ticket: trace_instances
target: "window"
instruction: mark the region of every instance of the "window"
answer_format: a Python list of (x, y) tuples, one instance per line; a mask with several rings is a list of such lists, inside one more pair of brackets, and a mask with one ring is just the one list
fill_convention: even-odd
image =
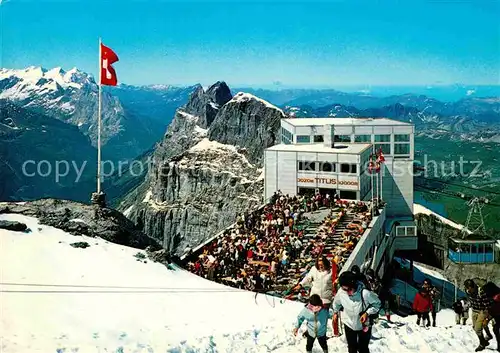
[(394, 137), (394, 141), (397, 142), (409, 142), (410, 140), (410, 135), (408, 134), (395, 134)]
[(355, 142), (364, 143), (371, 143), (371, 135), (356, 135), (355, 138)]
[(383, 151), (384, 155), (388, 155), (392, 153), (391, 152), (390, 144), (376, 144), (375, 146), (375, 150), (378, 152), (381, 147), (382, 149), (382, 153)]
[(357, 171), (357, 165), (355, 164), (341, 164), (340, 167), (340, 172), (343, 173), (356, 173)]
[(339, 195), (341, 199), (356, 200), (357, 196), (357, 193), (354, 191), (350, 191), (340, 190), (340, 191)]
[(311, 139), (309, 135), (297, 135), (297, 143), (310, 143)]
[(394, 154), (397, 155), (409, 155), (410, 153), (410, 144), (395, 144), (394, 147)]
[(334, 142), (343, 142), (350, 143), (351, 141), (351, 136), (349, 135), (334, 135)]
[(396, 228), (396, 236), (417, 236), (416, 231), (416, 227), (412, 226), (399, 226), (397, 227)]
[(375, 135), (375, 140), (373, 141), (378, 142), (390, 142), (390, 135)]
[(303, 171), (315, 171), (317, 170), (316, 165), (318, 164), (317, 162), (309, 161), (299, 161), (298, 164), (298, 170)]
[(324, 138), (323, 135), (315, 135), (314, 138), (314, 142), (317, 143), (322, 143), (324, 142)]
[(335, 167), (335, 163), (329, 162), (321, 162), (321, 171), (326, 172), (335, 172), (336, 168)]
[(281, 128), (281, 142), (285, 144), (292, 144), (293, 142), (293, 134), (286, 129), (285, 128)]

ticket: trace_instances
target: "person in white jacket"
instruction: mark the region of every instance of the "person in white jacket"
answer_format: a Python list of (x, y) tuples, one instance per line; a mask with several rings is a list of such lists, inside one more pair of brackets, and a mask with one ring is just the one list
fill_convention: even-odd
[(349, 353), (369, 353), (369, 342), (371, 338), (371, 316), (377, 315), (380, 310), (381, 302), (375, 293), (365, 288), (363, 284), (357, 280), (356, 275), (348, 271), (341, 274), (339, 278), (339, 282), (340, 288), (337, 293), (333, 302), (333, 320), (337, 322), (339, 313), (342, 312), (342, 321), (344, 324), (344, 329)]
[(308, 273), (301, 282), (294, 287), (294, 290), (297, 290), (306, 285), (312, 284), (310, 295), (316, 294), (319, 295), (322, 300), (324, 308), (329, 309), (331, 305), (333, 298), (333, 287), (331, 267), (330, 263), (325, 256), (320, 255), (316, 260), (315, 266), (312, 267)]

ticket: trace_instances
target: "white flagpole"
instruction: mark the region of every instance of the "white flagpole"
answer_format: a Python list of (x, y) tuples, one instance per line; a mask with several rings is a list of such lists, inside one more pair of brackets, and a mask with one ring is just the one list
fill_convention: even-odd
[(97, 194), (101, 194), (101, 92), (101, 70), (102, 61), (101, 44), (101, 38), (99, 38), (99, 64), (98, 68), (99, 72), (99, 79), (98, 86), (99, 90), (98, 95), (98, 149), (97, 181)]
[[(370, 171), (371, 177), (371, 205), (372, 217), (374, 213), (374, 184), (373, 175), (374, 169), (372, 164), (372, 170)], [(373, 162), (373, 155), (371, 155), (370, 158), (370, 164), (374, 163)], [(373, 151), (374, 149), (374, 144), (373, 146)]]
[(379, 172), (377, 172), (376, 175), (377, 175), (376, 180), (376, 202), (378, 206), (379, 196)]
[(380, 197), (382, 201), (384, 199), (383, 194), (383, 181), (384, 165), (385, 161), (382, 161), (380, 165)]

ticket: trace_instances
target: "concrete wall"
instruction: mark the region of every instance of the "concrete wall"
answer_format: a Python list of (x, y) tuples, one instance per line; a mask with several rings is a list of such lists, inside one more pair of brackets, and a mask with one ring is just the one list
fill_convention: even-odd
[(413, 167), (413, 160), (403, 160), (388, 158), (383, 166), (382, 177), (383, 188), (382, 186), (383, 199), (388, 203), (387, 208), (387, 213), (389, 217), (408, 217), (413, 215), (414, 186), (412, 173)]

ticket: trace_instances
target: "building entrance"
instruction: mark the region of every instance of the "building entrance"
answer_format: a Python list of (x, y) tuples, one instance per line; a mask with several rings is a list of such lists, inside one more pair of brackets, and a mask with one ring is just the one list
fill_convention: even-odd
[(316, 194), (316, 193), (320, 193), (322, 195), (330, 194), (330, 197), (333, 198), (338, 191), (336, 189), (324, 188), (316, 188), (298, 187), (298, 195), (308, 195), (312, 196)]

